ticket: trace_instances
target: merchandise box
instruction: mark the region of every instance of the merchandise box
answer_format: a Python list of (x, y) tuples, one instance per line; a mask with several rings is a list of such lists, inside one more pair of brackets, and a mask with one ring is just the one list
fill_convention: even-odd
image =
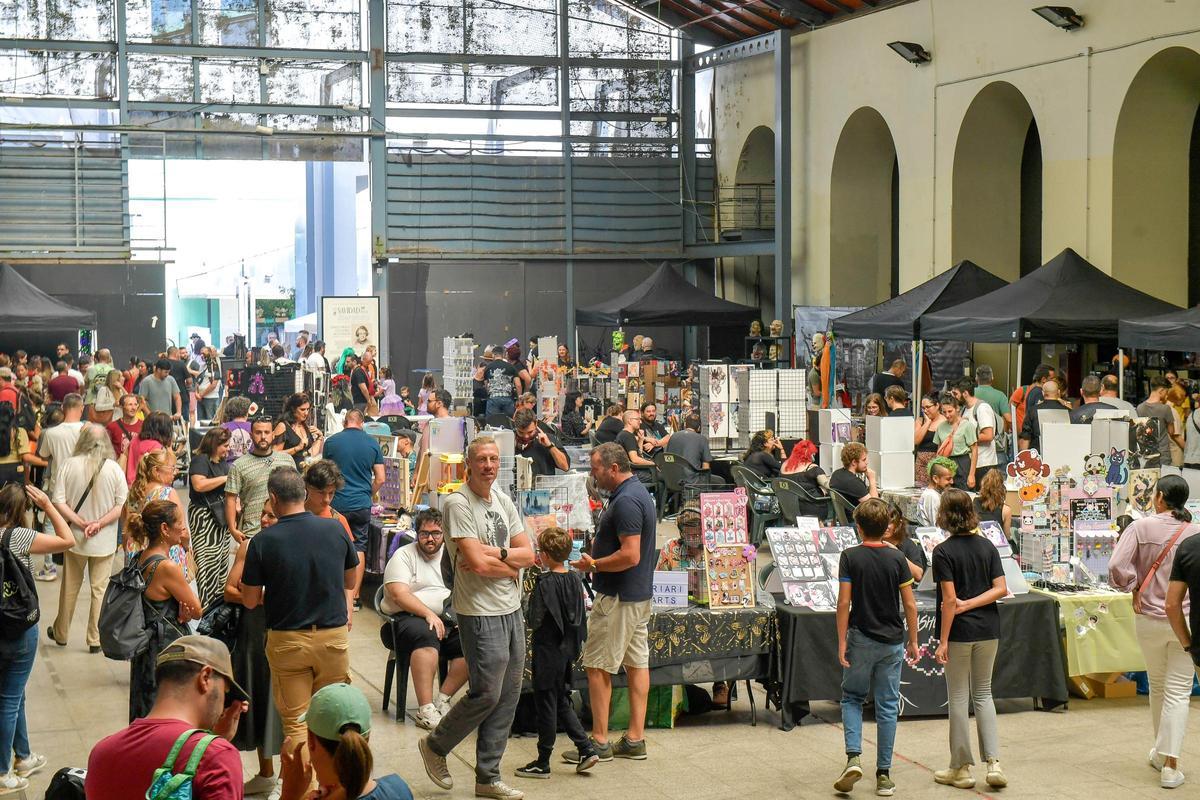
[(843, 434), (848, 436), (851, 423), (851, 415), (849, 409), (831, 408), (824, 408), (819, 410), (818, 417), (819, 443), (823, 444), (844, 443), (849, 439), (842, 439)]
[(840, 443), (834, 443), (832, 444), (821, 444), (819, 447), (819, 466), (827, 475), (832, 474), (833, 471), (842, 467), (841, 456), (844, 445)]
[(875, 471), (878, 488), (886, 490), (903, 489), (914, 486), (915, 457), (914, 453), (890, 452), (881, 453), (873, 451), (868, 451), (868, 462), (871, 468)]
[(914, 426), (912, 417), (892, 417), (866, 416), (865, 420), (866, 426), (866, 447), (873, 453), (912, 453), (914, 449)]

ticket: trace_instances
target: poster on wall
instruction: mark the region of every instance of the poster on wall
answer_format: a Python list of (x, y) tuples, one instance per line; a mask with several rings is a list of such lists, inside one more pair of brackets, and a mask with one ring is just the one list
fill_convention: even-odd
[(378, 350), (381, 338), (379, 297), (375, 296), (327, 296), (322, 298), (320, 326), (322, 337), (326, 344), (326, 353), (331, 362), (340, 356), (346, 347), (354, 348), (354, 352), (361, 355), (369, 345), (374, 345)]

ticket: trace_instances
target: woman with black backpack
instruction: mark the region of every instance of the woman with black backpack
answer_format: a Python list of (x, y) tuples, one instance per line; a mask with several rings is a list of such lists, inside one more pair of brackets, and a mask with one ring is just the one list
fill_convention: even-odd
[[(0, 685), (5, 689), (0, 694), (0, 788), (0, 795), (28, 789), (28, 776), (45, 766), (46, 758), (31, 751), (27, 732), (24, 692), (35, 660), (38, 640), (38, 599), (32, 573), (31, 555), (45, 555), (64, 552), (76, 544), (70, 527), (45, 493), (32, 486), (11, 483), (0, 488), (0, 547), (0, 582), (4, 586), (0, 603)], [(54, 535), (40, 533), (25, 527), (31, 502), (52, 522)]]

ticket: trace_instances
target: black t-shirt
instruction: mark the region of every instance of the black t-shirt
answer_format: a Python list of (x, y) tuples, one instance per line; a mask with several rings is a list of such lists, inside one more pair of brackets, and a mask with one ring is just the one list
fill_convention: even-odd
[(928, 561), (926, 556), (924, 550), (917, 541), (908, 536), (901, 540), (899, 548), (906, 559), (921, 568), (922, 572), (928, 569)]
[(839, 581), (851, 585), (851, 604), (849, 625), (873, 640), (887, 644), (901, 643), (904, 639), (904, 627), (898, 600), (900, 588), (913, 582), (906, 559), (901, 552), (880, 542), (863, 544), (849, 548), (842, 553), (839, 564)]
[(889, 410), (888, 415), (894, 417), (913, 417), (913, 411), (911, 406), (902, 406), (902, 407)]
[(636, 434), (624, 429), (616, 436), (616, 441), (622, 448), (627, 453), (631, 451), (639, 455), (641, 454), (641, 449)]
[(555, 475), (557, 468), (552, 455), (550, 449), (534, 439), (523, 449), (518, 445), (515, 454), (531, 459), (532, 463), (532, 472), (533, 476), (546, 475)]
[(744, 460), (744, 466), (762, 478), (768, 479), (780, 476), (780, 463), (773, 454), (765, 451), (756, 451), (749, 454)]
[(642, 425), (642, 429), (656, 439), (661, 439), (667, 435), (667, 431), (665, 426), (661, 420), (657, 420), (650, 422), (643, 420)]
[(352, 403), (358, 405), (365, 405), (370, 401), (366, 394), (366, 386), (368, 382), (368, 377), (366, 371), (361, 367), (356, 367), (352, 372), (350, 377), (352, 396)]
[(601, 558), (619, 551), (621, 537), (627, 535), (640, 535), (640, 559), (638, 564), (621, 572), (594, 572), (592, 581), (595, 591), (629, 602), (650, 600), (652, 596), (653, 574), (657, 559), (656, 533), (657, 521), (655, 504), (648, 491), (637, 478), (633, 477), (624, 481), (612, 495), (599, 521), (596, 536), (592, 546), (592, 557)]
[(1113, 406), (1098, 401), (1094, 402), (1084, 403), (1070, 412), (1070, 422), (1073, 424), (1090, 424), (1095, 416), (1096, 412), (1100, 410), (1109, 411), (1113, 411)]
[(855, 474), (844, 468), (839, 468), (830, 476), (829, 489), (836, 491), (848, 500), (855, 507), (861, 500), (869, 495), (869, 486)]
[[(196, 475), (207, 478), (215, 478), (228, 476), (232, 462), (222, 461), (215, 463), (206, 456), (202, 455), (195, 455), (191, 460), (189, 471), (189, 476)], [(190, 492), (190, 499), (199, 499), (210, 505), (215, 504), (223, 506), (225, 498), (224, 484), (208, 492), (197, 492), (193, 488)]]
[[(951, 535), (934, 549), (933, 566), (937, 595), (936, 634), (940, 636), (941, 624), (942, 582), (954, 583), (956, 597), (967, 600), (991, 590), (994, 579), (1005, 576), (998, 550), (989, 540), (980, 535)], [(998, 604), (992, 603), (955, 616), (950, 633), (950, 641), (961, 642), (985, 641), (999, 638), (1000, 630)]]
[(622, 421), (618, 417), (606, 416), (600, 421), (595, 430), (595, 438), (597, 442), (601, 444), (616, 441), (618, 434), (622, 432), (624, 427)]
[(484, 367), (483, 381), (488, 397), (494, 399), (506, 399), (515, 397), (517, 392), (516, 382), (519, 376), (519, 372), (517, 368), (506, 360), (495, 359)]
[(903, 386), (902, 381), (890, 372), (882, 372), (875, 375), (870, 382), (870, 392), (882, 395), (892, 386)]
[(1192, 536), (1183, 540), (1177, 547), (1169, 580), (1187, 583), (1191, 600), (1189, 615), (1189, 626), (1192, 637), (1191, 655), (1195, 664), (1200, 668), (1200, 536)]
[(181, 393), (184, 394), (188, 389), (187, 385), (192, 379), (191, 373), (188, 371), (186, 363), (183, 361), (173, 359), (169, 359), (170, 367), (170, 374), (175, 380)]
[(264, 602), (267, 627), (274, 630), (303, 630), (314, 626), (319, 629), (340, 627), (348, 623), (343, 572), (357, 568), (357, 556), (342, 524), (332, 519), (319, 518), (306, 511), (281, 517), (275, 525), (258, 533), (251, 540), (247, 551), (243, 575), (243, 584), (264, 588)]

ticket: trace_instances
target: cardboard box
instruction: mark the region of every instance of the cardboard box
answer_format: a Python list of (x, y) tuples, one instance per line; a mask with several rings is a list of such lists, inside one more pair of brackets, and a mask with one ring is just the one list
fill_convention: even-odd
[(885, 417), (865, 416), (866, 430), (865, 443), (869, 451), (884, 453), (912, 453), (914, 449), (914, 430), (912, 417)]
[(1108, 699), (1134, 697), (1137, 693), (1136, 683), (1125, 677), (1123, 672), (1068, 677), (1068, 685), (1071, 693), (1084, 699), (1104, 698)]
[(913, 452), (886, 452), (882, 453), (871, 451), (868, 455), (869, 466), (875, 471), (878, 487), (887, 490), (908, 488), (915, 484), (914, 476), (915, 470), (915, 456)]

